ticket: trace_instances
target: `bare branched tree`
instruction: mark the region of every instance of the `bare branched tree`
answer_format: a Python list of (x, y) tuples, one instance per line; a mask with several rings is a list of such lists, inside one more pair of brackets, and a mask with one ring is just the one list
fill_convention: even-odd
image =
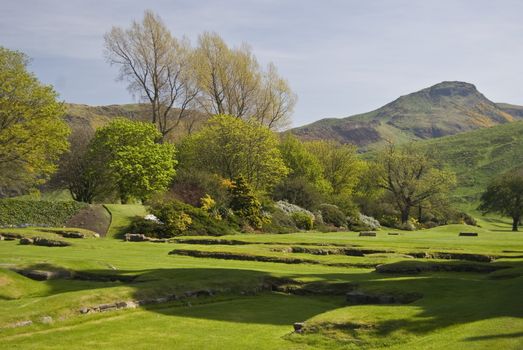
[(249, 46), (245, 44), (236, 49), (230, 49), (217, 33), (205, 33), (200, 36), (195, 53), (195, 71), (200, 89), (199, 104), (208, 115), (221, 114), (227, 114), (246, 119), (253, 118), (272, 129), (277, 129), (288, 125), (296, 99), (287, 82), (279, 76), (274, 65), (269, 64), (267, 71), (263, 71), (258, 63)]
[(290, 117), (297, 100), (297, 98), (290, 88), (286, 80), (280, 77), (277, 72), (275, 65), (271, 63), (264, 74), (260, 91), (256, 103), (255, 118), (271, 129), (279, 129), (290, 125)]
[(115, 26), (105, 36), (105, 51), (107, 62), (120, 67), (119, 79), (129, 81), (128, 90), (143, 101), (148, 101), (151, 105), (151, 122), (158, 125), (160, 131), (164, 137), (176, 127), (180, 121), (188, 116), (188, 112), (196, 100), (198, 90), (190, 62), (191, 58), (191, 50), (187, 40), (179, 41), (173, 37), (165, 25), (159, 17), (150, 11), (146, 11), (142, 22), (133, 22), (130, 28), (124, 29)]

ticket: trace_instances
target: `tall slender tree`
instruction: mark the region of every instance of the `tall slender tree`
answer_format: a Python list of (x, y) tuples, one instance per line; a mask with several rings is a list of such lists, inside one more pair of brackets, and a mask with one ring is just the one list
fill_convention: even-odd
[(291, 90), (287, 81), (279, 76), (275, 66), (271, 63), (264, 71), (260, 66), (248, 45), (244, 44), (237, 48), (230, 48), (218, 34), (206, 32), (199, 37), (198, 44), (195, 50), (195, 70), (201, 93), (199, 97), (200, 106), (210, 116), (217, 114), (226, 114), (245, 119), (254, 119), (271, 129), (278, 129), (288, 125), (296, 100), (296, 96)]
[(177, 40), (170, 32), (159, 16), (150, 11), (146, 11), (141, 22), (133, 22), (128, 29), (113, 27), (105, 36), (105, 54), (107, 60), (110, 64), (120, 66), (119, 79), (129, 81), (128, 90), (142, 100), (151, 103), (151, 122), (157, 125), (164, 138), (183, 120), (189, 117), (191, 108), (194, 104), (198, 91), (191, 64), (191, 49), (187, 40)]

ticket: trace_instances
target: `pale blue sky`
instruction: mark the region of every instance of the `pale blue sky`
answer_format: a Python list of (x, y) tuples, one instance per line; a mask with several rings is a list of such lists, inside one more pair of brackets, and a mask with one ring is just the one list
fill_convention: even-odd
[(176, 36), (187, 35), (193, 42), (202, 31), (216, 31), (233, 47), (245, 41), (250, 44), (261, 63), (274, 62), (283, 76), (287, 78), (299, 98), (294, 115), (294, 126), (302, 125), (324, 117), (341, 117), (372, 110), (404, 94), (418, 90), (444, 80), (460, 80), (473, 83), (489, 98), (497, 102), (523, 103), (523, 1), (512, 0), (374, 0), (361, 1), (237, 0), (228, 1), (194, 0), (120, 1), (40, 0), (0, 0), (0, 45), (24, 51), (33, 58), (31, 68), (43, 82), (53, 84), (64, 101), (97, 105), (134, 102), (123, 83), (115, 82), (116, 69), (105, 63), (103, 57), (103, 34), (114, 25), (127, 26), (134, 19), (140, 19), (146, 8), (156, 11)]

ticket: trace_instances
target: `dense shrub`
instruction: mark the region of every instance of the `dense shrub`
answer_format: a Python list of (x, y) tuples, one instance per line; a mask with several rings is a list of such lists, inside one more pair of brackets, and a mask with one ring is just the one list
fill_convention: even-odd
[(357, 217), (348, 217), (349, 226), (352, 231), (361, 231), (376, 230), (381, 228), (380, 222), (376, 219), (370, 216), (368, 216), (358, 213)]
[(230, 184), (229, 191), (231, 196), (230, 203), (230, 207), (236, 215), (245, 220), (247, 224), (256, 229), (260, 229), (262, 227), (263, 221), (262, 207), (260, 202), (254, 194), (253, 190), (243, 177), (239, 176)]
[(201, 206), (201, 199), (208, 194), (216, 202), (218, 206), (223, 205), (227, 205), (229, 201), (229, 194), (227, 190), (227, 187), (222, 184), (222, 179), (215, 175), (200, 171), (193, 170), (189, 171), (185, 170), (180, 170), (177, 175), (171, 188), (170, 193), (173, 197), (184, 202), (194, 206)]
[(2, 199), (0, 202), (0, 226), (17, 225), (31, 225), (36, 226), (40, 225), (49, 226), (62, 226), (74, 215), (81, 209), (86, 207), (88, 204), (72, 201), (37, 201), (9, 199)]
[(381, 228), (379, 221), (374, 218), (373, 217), (364, 215), (360, 213), (359, 216), (359, 221), (365, 226), (371, 230), (375, 230)]
[(342, 211), (335, 205), (329, 204), (321, 204), (319, 208), (322, 216), (323, 221), (325, 224), (332, 225), (336, 227), (342, 227), (347, 225), (347, 221), (346, 217)]
[[(149, 223), (143, 224), (142, 228), (154, 228), (159, 232), (154, 235), (168, 237), (180, 235), (212, 235), (216, 236), (234, 233), (238, 228), (237, 224), (230, 218), (223, 220), (217, 220), (209, 215), (205, 210), (174, 200), (157, 203), (152, 206), (151, 212), (163, 223), (154, 225)], [(153, 232), (137, 232), (136, 233), (150, 234)], [(140, 228), (135, 225), (135, 229)]]
[(292, 219), (293, 219), (295, 223), (297, 228), (307, 230), (311, 230), (313, 227), (314, 222), (312, 217), (304, 212), (297, 211), (299, 212), (296, 212), (292, 213)]
[(461, 220), (461, 224), (462, 223), (473, 226), (478, 226), (477, 221), (476, 219), (469, 214), (464, 212), (458, 213)]
[(151, 220), (148, 220), (142, 217), (135, 217), (129, 226), (126, 231), (130, 233), (143, 234), (146, 236), (156, 238), (168, 238), (173, 236), (167, 229), (165, 225)]
[(276, 187), (273, 192), (273, 198), (276, 200), (284, 200), (288, 202), (310, 210), (315, 208), (322, 202), (322, 196), (318, 189), (306, 179), (299, 177), (298, 178), (292, 177), (288, 178), (277, 186)]
[(262, 226), (262, 230), (263, 232), (283, 234), (284, 233), (289, 233), (296, 232), (297, 229), (296, 224), (291, 215), (288, 214), (279, 208), (277, 207), (272, 207), (270, 212), (267, 212), (268, 220), (265, 221)]
[(398, 217), (393, 215), (381, 215), (383, 216), (379, 217), (379, 222), (384, 226), (392, 228), (398, 228), (399, 224), (400, 226), (400, 221)]

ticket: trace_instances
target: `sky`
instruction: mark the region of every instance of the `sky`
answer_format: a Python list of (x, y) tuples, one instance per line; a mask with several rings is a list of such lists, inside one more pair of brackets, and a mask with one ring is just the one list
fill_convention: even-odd
[(33, 59), (29, 68), (46, 84), (52, 84), (64, 101), (94, 105), (119, 104), (136, 102), (128, 92), (125, 83), (116, 81), (117, 68), (105, 62), (103, 52), (103, 35), (114, 26), (128, 27), (133, 20), (140, 20), (146, 8), (157, 12), (176, 38), (186, 36), (194, 43), (203, 31), (217, 31), (232, 48), (248, 42), (261, 64), (275, 63), (281, 75), (286, 78), (298, 98), (293, 117), (293, 126), (300, 126), (325, 117), (343, 117), (376, 109), (398, 97), (447, 80), (457, 80), (472, 83), (488, 98), (496, 102), (505, 102), (523, 105), (523, 1), (517, 0), (362, 0), (358, 1), (258, 0), (213, 1), (209, 0), (107, 0), (103, 1), (93, 0), (0, 0), (0, 46), (23, 51)]

